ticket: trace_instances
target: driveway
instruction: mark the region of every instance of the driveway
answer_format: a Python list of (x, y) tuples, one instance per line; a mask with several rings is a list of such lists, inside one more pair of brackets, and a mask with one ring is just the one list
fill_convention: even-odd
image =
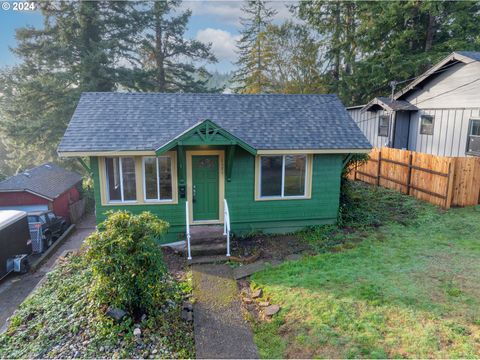
[(0, 283), (0, 333), (6, 329), (6, 321), (46, 274), (53, 268), (58, 257), (66, 250), (79, 248), (83, 242), (85, 238), (95, 230), (95, 218), (93, 214), (88, 214), (77, 225), (75, 230), (70, 236), (51, 256), (36, 272), (24, 274), (25, 275), (13, 274), (10, 275)]

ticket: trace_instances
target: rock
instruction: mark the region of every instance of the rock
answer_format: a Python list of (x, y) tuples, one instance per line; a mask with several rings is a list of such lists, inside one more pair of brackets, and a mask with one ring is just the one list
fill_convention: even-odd
[(251, 298), (245, 297), (244, 296), (243, 300), (245, 304), (251, 304), (253, 301)]
[(260, 288), (258, 289), (256, 289), (252, 294), (252, 298), (257, 299), (255, 298), (260, 298), (263, 294), (263, 290)]
[(272, 316), (279, 312), (280, 311), (280, 307), (277, 305), (271, 305), (265, 308), (265, 315), (268, 316)]
[(193, 320), (193, 314), (192, 312), (188, 312), (187, 315), (186, 319), (188, 323), (189, 322), (192, 322)]
[(141, 336), (141, 332), (142, 333), (140, 328), (135, 328), (133, 332), (133, 335), (137, 337)]
[(158, 351), (156, 348), (152, 350), (152, 354), (156, 354)]
[(118, 308), (110, 307), (107, 309), (106, 316), (112, 318), (118, 322), (119, 322), (128, 314), (123, 310)]
[(190, 313), (190, 312), (184, 309), (183, 309), (181, 313), (181, 316), (182, 320), (187, 321), (188, 313)]
[(187, 301), (183, 303), (183, 309), (189, 311), (193, 311), (193, 306), (191, 302)]
[(259, 306), (263, 307), (267, 307), (271, 304), (267, 301), (262, 301), (264, 302), (259, 302)]
[(140, 321), (141, 319), (141, 322), (145, 321), (147, 317), (146, 314), (144, 314), (142, 315)]

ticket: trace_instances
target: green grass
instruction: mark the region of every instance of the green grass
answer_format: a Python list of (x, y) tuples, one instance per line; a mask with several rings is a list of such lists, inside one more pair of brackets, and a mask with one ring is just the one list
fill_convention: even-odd
[(263, 358), (297, 357), (336, 358), (340, 357), (363, 358), (406, 357), (424, 358), (480, 357), (480, 207), (452, 209), (447, 212), (391, 191), (353, 184), (349, 204), (356, 203), (355, 209), (344, 215), (344, 230), (331, 227), (315, 228), (303, 233), (303, 237), (318, 249), (319, 255), (309, 257), (258, 273), (252, 277), (254, 286), (260, 286), (271, 299), (283, 308), (271, 322), (260, 322), (254, 325), (255, 339)]

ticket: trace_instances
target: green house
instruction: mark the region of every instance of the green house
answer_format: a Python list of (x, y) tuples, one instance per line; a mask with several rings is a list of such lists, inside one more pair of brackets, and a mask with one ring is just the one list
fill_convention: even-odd
[(148, 210), (170, 223), (171, 227), (165, 241), (184, 239), (187, 220), (192, 230), (198, 225), (223, 225), (229, 218), (231, 231), (236, 234), (258, 231), (269, 233), (291, 232), (312, 225), (334, 223), (338, 215), (341, 170), (351, 154), (368, 152), (372, 147), (335, 95), (250, 95), (204, 94), (126, 93), (83, 93), (58, 149), (60, 157), (89, 158), (94, 181), (97, 221), (103, 221), (106, 211), (121, 209), (136, 213)]

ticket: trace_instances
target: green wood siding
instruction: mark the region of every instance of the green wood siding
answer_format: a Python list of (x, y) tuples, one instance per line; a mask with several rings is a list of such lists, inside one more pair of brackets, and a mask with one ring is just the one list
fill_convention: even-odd
[[(343, 156), (339, 154), (313, 155), (312, 199), (258, 201), (254, 200), (255, 173), (254, 168), (255, 158), (243, 149), (237, 148), (235, 153), (231, 171), (231, 181), (225, 181), (225, 195), (229, 206), (233, 232), (239, 234), (253, 231), (276, 232), (288, 232), (298, 230), (310, 225), (332, 223), (336, 221), (338, 211), (340, 190), (340, 180)], [(105, 211), (123, 209), (137, 213), (144, 211), (150, 211), (170, 223), (171, 229), (165, 240), (172, 241), (182, 238), (185, 230), (185, 199), (178, 198), (178, 204), (170, 205), (148, 205), (126, 205), (102, 206), (100, 198), (99, 185), (98, 162), (96, 157), (91, 157), (91, 165), (94, 181), (97, 221), (102, 221), (105, 217)]]

